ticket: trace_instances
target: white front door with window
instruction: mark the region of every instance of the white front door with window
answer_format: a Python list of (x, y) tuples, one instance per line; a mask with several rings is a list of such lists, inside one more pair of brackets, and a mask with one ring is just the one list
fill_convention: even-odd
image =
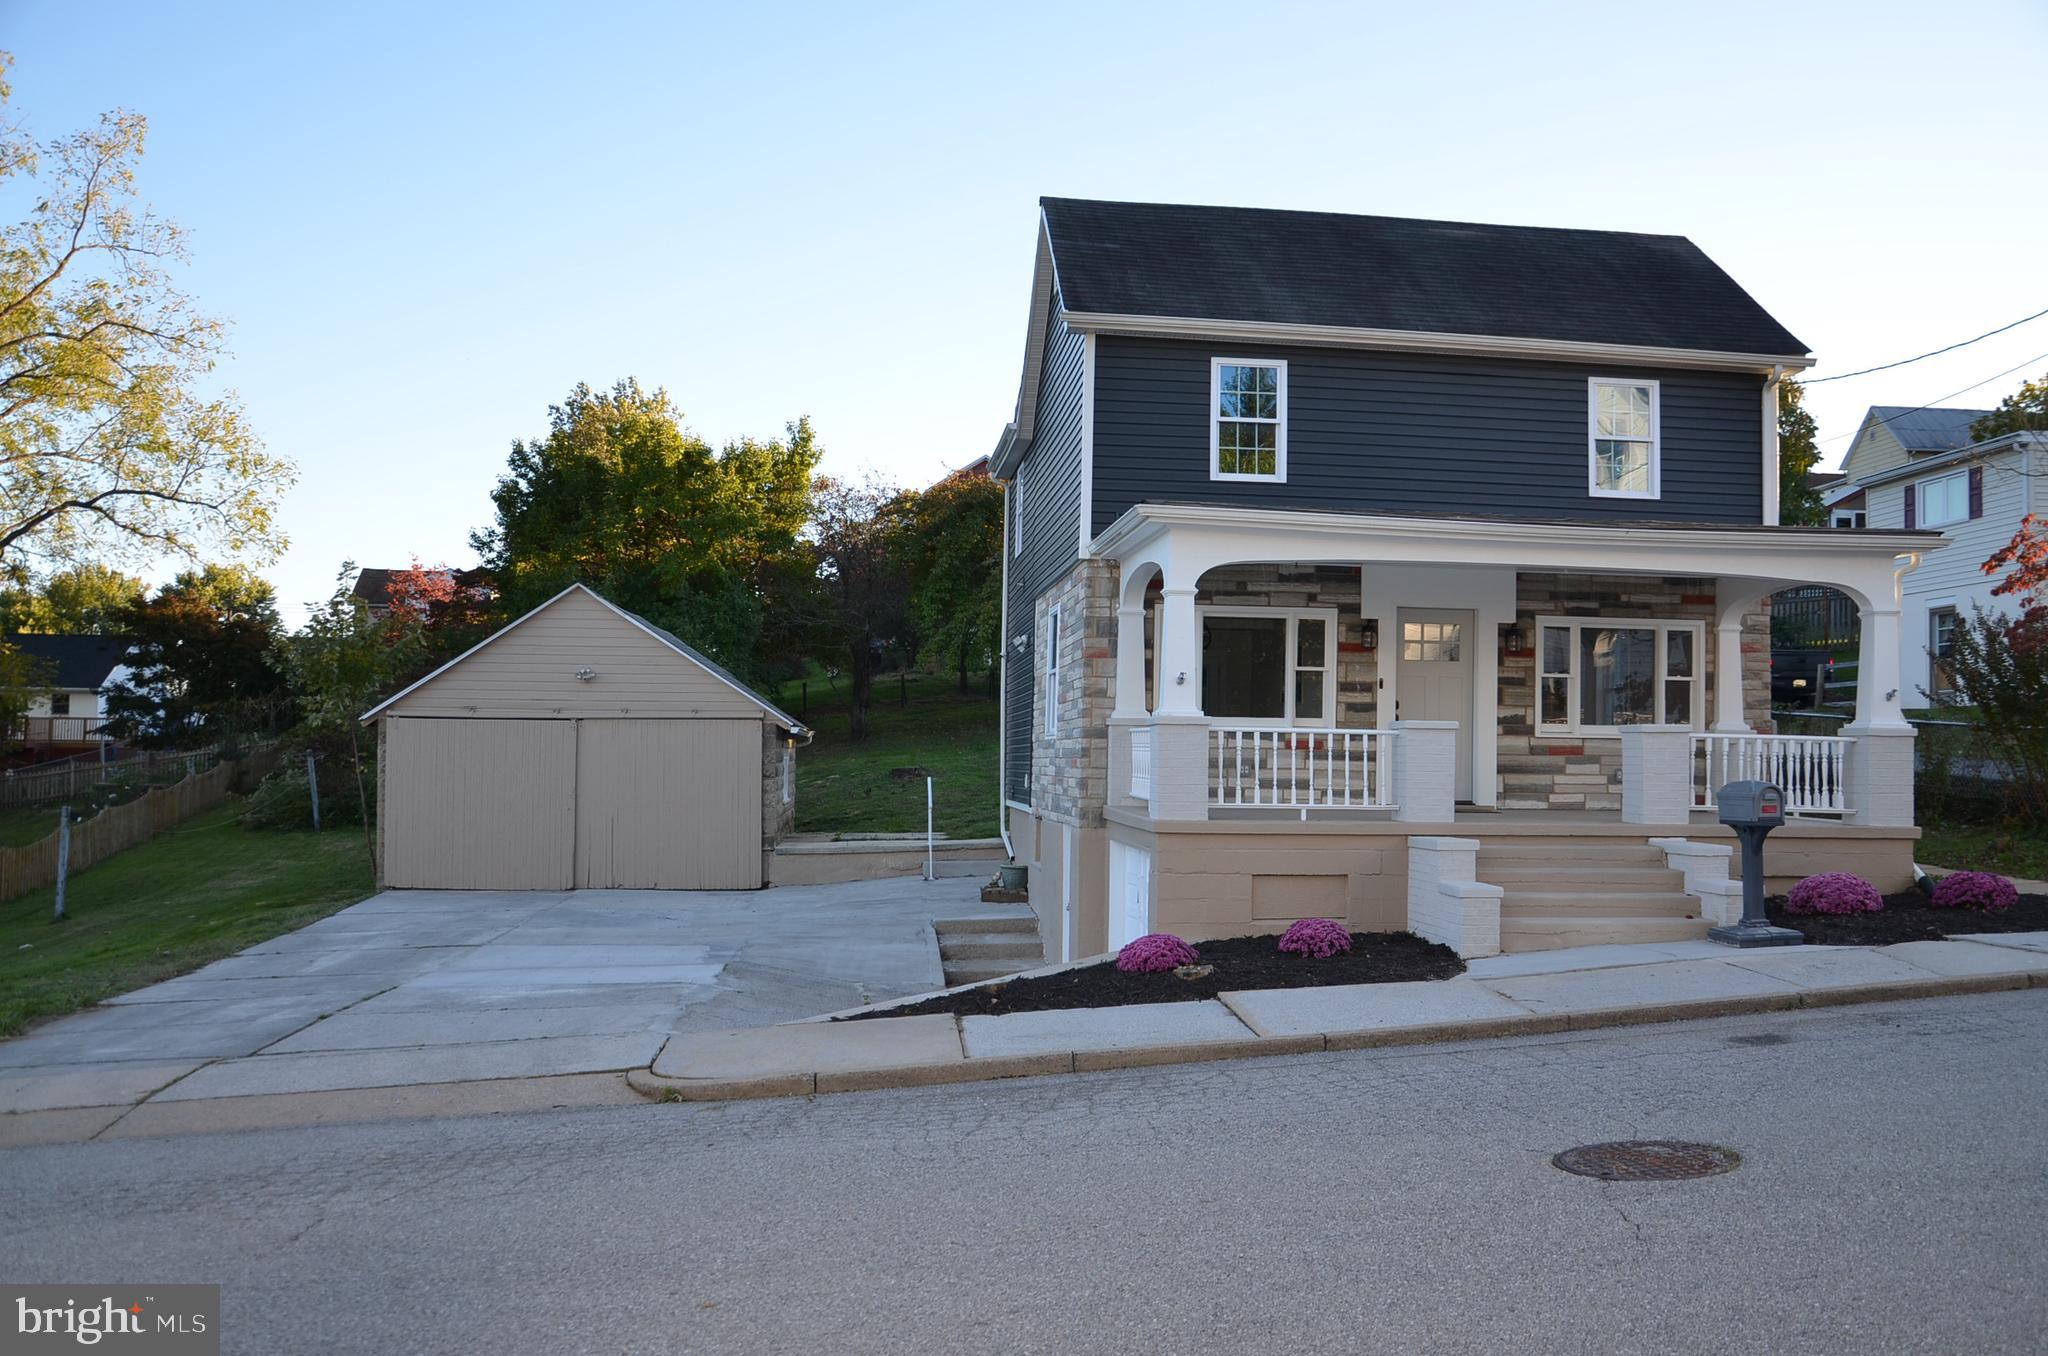
[(1476, 642), (1473, 612), (1467, 610), (1403, 609), (1398, 611), (1399, 637), (1396, 716), (1406, 720), (1454, 721), (1458, 724), (1455, 798), (1462, 803), (1472, 801), (1471, 743), (1473, 719), (1472, 647)]

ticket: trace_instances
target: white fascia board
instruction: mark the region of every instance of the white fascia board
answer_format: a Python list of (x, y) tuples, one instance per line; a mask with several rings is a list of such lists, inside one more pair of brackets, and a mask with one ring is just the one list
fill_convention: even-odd
[(1064, 316), (1069, 327), (1082, 332), (1451, 353), (1467, 355), (1564, 360), (1747, 371), (1768, 375), (1774, 370), (1797, 371), (1811, 367), (1815, 360), (1807, 355), (1768, 355), (1515, 337), (1180, 317), (1141, 316), (1067, 311)]
[(1054, 319), (1052, 300), (1058, 293), (1056, 264), (1052, 256), (1049, 231), (1041, 208), (1036, 254), (1034, 263), (1026, 345), (1016, 409), (996, 459), (991, 460), (991, 473), (1007, 479), (1015, 467), (1006, 457), (1016, 449), (1028, 446), (1034, 434), (1037, 397), (1047, 333)]

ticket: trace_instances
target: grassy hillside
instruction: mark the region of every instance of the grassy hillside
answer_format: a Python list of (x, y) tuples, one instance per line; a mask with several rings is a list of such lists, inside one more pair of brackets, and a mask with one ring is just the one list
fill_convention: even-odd
[(53, 891), (46, 888), (0, 905), (0, 1036), (12, 1034), (30, 1021), (62, 1014), (187, 971), (316, 920), (371, 893), (372, 879), (366, 842), (360, 830), (332, 830), (321, 834), (247, 830), (238, 825), (241, 803), (232, 800), (71, 878), (65, 922), (52, 922)]
[(868, 740), (857, 745), (848, 738), (848, 693), (842, 680), (835, 690), (821, 678), (809, 679), (807, 714), (801, 685), (792, 681), (775, 694), (779, 705), (807, 722), (817, 733), (812, 745), (797, 752), (797, 829), (803, 833), (921, 832), (925, 826), (925, 786), (922, 774), (892, 780), (891, 770), (920, 768), (934, 777), (935, 822), (939, 831), (955, 838), (992, 836), (997, 833), (998, 747), (998, 704), (977, 674), (972, 694), (960, 695), (954, 677), (912, 675), (902, 684), (894, 674), (876, 682)]

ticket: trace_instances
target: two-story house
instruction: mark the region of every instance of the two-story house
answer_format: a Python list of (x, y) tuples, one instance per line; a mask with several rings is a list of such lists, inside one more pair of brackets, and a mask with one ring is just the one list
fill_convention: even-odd
[(2028, 512), (2048, 512), (2048, 493), (2036, 485), (2048, 472), (2048, 433), (2022, 432), (1976, 442), (1970, 427), (1991, 411), (1971, 409), (1871, 407), (1852, 444), (1843, 467), (1869, 528), (1939, 530), (1952, 546), (1904, 579), (1901, 671), (1911, 705), (1940, 703), (1953, 697), (1952, 678), (1942, 661), (1952, 649), (1956, 628), (1980, 608), (1993, 612), (2013, 610), (2009, 602), (1991, 595), (1998, 578), (1982, 572), (1983, 563), (2010, 540)]
[[(1026, 864), (1050, 956), (1094, 954), (1153, 928), (1213, 937), (1327, 915), (1361, 928), (1413, 927), (1468, 952), (1697, 935), (1725, 904), (1725, 834), (1710, 814), (1713, 789), (1739, 775), (1782, 781), (1800, 818), (1772, 839), (1778, 884), (1826, 865), (1858, 870), (1888, 889), (1911, 879), (1911, 730), (1900, 714), (1898, 574), (1940, 541), (1933, 533), (1777, 526), (1776, 382), (1812, 362), (1804, 347), (1690, 241), (1677, 237), (1278, 211), (1044, 199), (1018, 404), (991, 460), (1008, 487), (1002, 788), (1011, 851)], [(1866, 702), (1842, 738), (1769, 735), (1767, 595), (1792, 583), (1827, 583), (1854, 598), (1863, 615)]]

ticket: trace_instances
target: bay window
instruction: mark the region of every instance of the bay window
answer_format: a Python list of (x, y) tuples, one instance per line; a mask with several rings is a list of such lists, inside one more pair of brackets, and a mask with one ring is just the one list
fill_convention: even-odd
[(1702, 677), (1703, 625), (1696, 622), (1586, 618), (1540, 618), (1538, 724), (1541, 732), (1612, 733), (1624, 725), (1658, 723), (1701, 727), (1703, 722)]
[(1202, 710), (1208, 716), (1247, 725), (1282, 725), (1334, 726), (1336, 613), (1326, 609), (1232, 609), (1204, 608), (1200, 610), (1202, 637)]

